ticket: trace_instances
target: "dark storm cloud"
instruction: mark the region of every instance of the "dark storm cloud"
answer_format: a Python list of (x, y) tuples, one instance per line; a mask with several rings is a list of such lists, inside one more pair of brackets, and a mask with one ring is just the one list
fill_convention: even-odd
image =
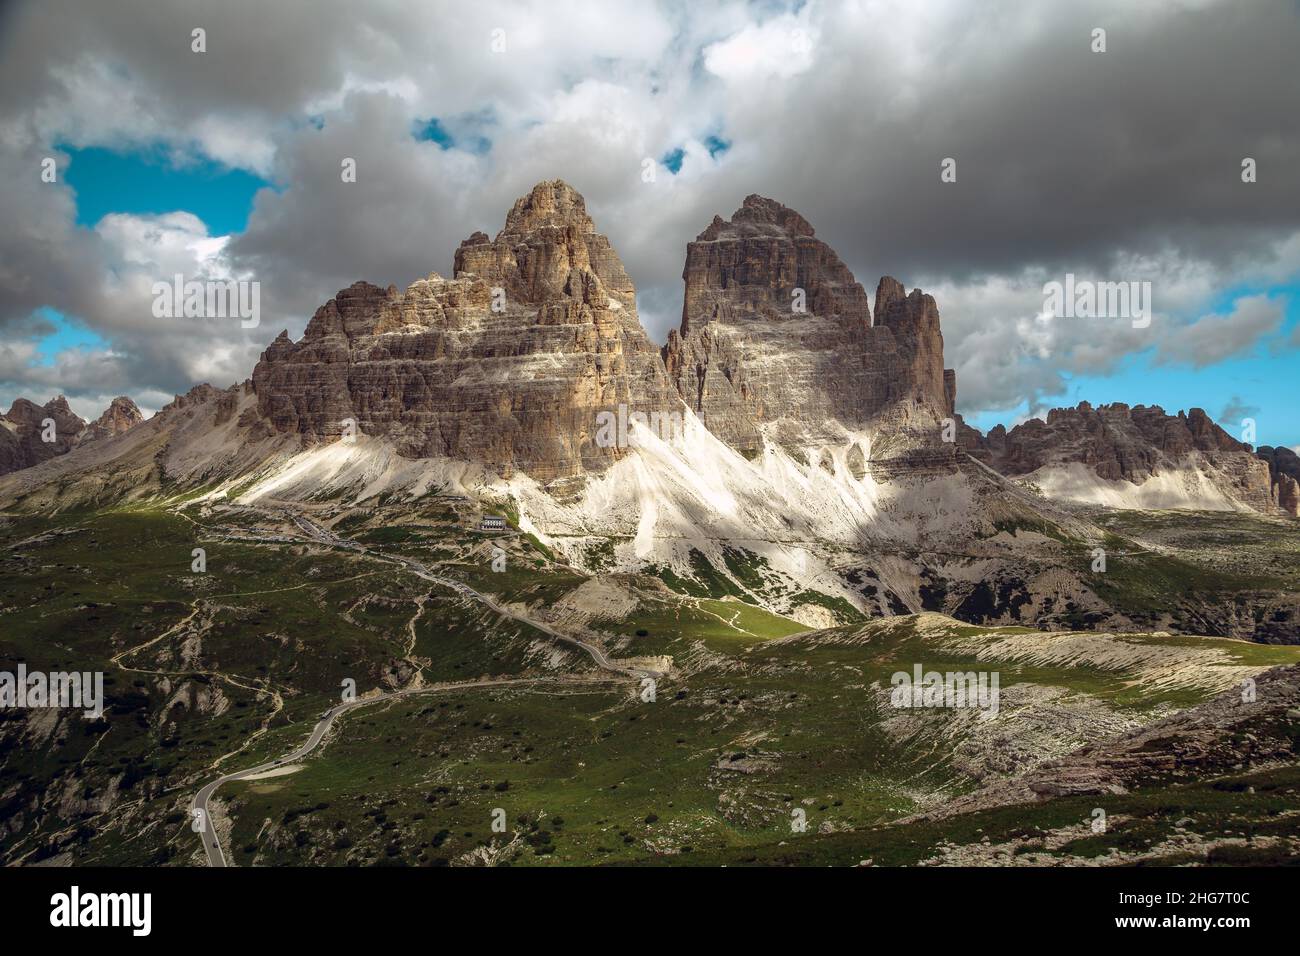
[[(642, 321), (659, 341), (679, 320), (684, 246), (718, 213), (727, 216), (753, 191), (802, 211), (871, 291), (881, 273), (936, 290), (964, 407), (1000, 407), (1058, 391), (1066, 373), (1103, 372), (1127, 352), (1155, 346), (1165, 362), (1189, 360), (1184, 328), (1209, 348), (1239, 351), (1277, 332), (1276, 315), (1258, 306), (1208, 307), (1223, 289), (1293, 280), (1300, 266), (1300, 71), (1295, 69), (1300, 20), (1294, 3), (810, 3), (793, 10), (768, 4), (520, 3), (449, 5), (285, 1), (279, 3), (29, 3), (11, 10), (0, 66), (0, 167), (10, 183), (0, 207), (10, 228), (0, 242), (0, 324), (24, 320), (41, 304), (80, 316), (114, 344), (122, 381), (170, 392), (192, 374), (230, 381), (247, 375), (258, 348), (285, 325), (296, 334), (315, 307), (356, 278), (402, 286), (434, 270), (447, 275), (456, 244), (476, 228), (495, 234), (512, 202), (538, 180), (563, 177), (581, 191), (641, 290)], [(244, 335), (226, 328), (155, 331), (139, 314), (139, 281), (183, 261), (192, 225), (92, 232), (72, 226), (75, 207), (66, 186), (39, 184), (33, 163), (57, 144), (125, 146), (156, 143), (259, 171), (277, 186), (260, 194), (246, 232), (190, 263), (255, 276), (263, 283), (263, 326)], [(1065, 273), (1153, 282), (1157, 319), (1149, 331), (1042, 323), (1042, 284)], [(457, 130), (472, 116), (475, 149), (446, 148), (411, 136), (415, 124), (438, 116)], [(643, 161), (683, 148), (682, 170), (642, 181)], [(341, 158), (358, 160), (358, 182), (340, 182)], [(191, 53), (190, 30), (206, 28), (208, 53)], [(1257, 160), (1258, 183), (1241, 183), (1240, 161)], [(940, 183), (940, 160), (957, 160), (957, 182)], [(1091, 30), (1106, 28), (1107, 52), (1091, 52)], [(703, 143), (713, 134), (731, 145), (714, 157)], [(493, 30), (504, 30), (505, 52), (490, 49)]]

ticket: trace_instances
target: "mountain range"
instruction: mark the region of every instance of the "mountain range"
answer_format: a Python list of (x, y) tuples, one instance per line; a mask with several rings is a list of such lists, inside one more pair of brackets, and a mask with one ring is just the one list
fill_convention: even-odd
[[(402, 290), (357, 281), (319, 308), (296, 343), (284, 331), (268, 346), (247, 382), (225, 389), (200, 384), (144, 422), (129, 399), (119, 399), (89, 427), (59, 398), (42, 408), (20, 399), (0, 422), (0, 506), (47, 510), (180, 494), (210, 502), (465, 496), (512, 515), (517, 525), (578, 569), (653, 573), (683, 582), (719, 576), (743, 599), (818, 627), (874, 616), (936, 610), (979, 623), (1025, 622), (1040, 626), (1166, 626), (1277, 641), (1297, 639), (1293, 596), (1222, 597), (1183, 593), (1158, 609), (1127, 602), (1090, 569), (1094, 549), (1153, 553), (1118, 543), (1100, 516), (1115, 511), (1190, 510), (1295, 517), (1300, 461), (1288, 448), (1253, 448), (1232, 438), (1198, 408), (1170, 416), (1158, 407), (1083, 404), (982, 435), (956, 414), (957, 376), (945, 363), (939, 310), (934, 298), (884, 275), (873, 299), (807, 220), (778, 202), (751, 194), (728, 221), (717, 216), (685, 249), (683, 317), (659, 350), (639, 323), (634, 283), (572, 186), (558, 180), (540, 183), (513, 205), (495, 239), (476, 231), (455, 250), (451, 279), (433, 273)], [(631, 416), (630, 441), (601, 441), (601, 415)], [(58, 440), (40, 442), (39, 425), (54, 419)]]
[[(1069, 865), (1295, 863), (1294, 811), (1300, 780), (1300, 552), (1294, 453), (1239, 443), (1200, 411), (1085, 404), (984, 434), (962, 421), (935, 298), (884, 275), (871, 296), (802, 215), (756, 194), (686, 244), (682, 321), (659, 349), (640, 326), (634, 283), (574, 189), (551, 180), (515, 202), (495, 238), (477, 231), (455, 249), (450, 279), (433, 273), (402, 290), (357, 281), (320, 306), (297, 341), (281, 332), (241, 385), (197, 385), (146, 420), (126, 397), (88, 424), (59, 397), (42, 407), (20, 399), (0, 421), (0, 657), (30, 671), (102, 674), (102, 714), (71, 708), (0, 708), (0, 863), (7, 865), (560, 865), (688, 861), (721, 865)], [(898, 679), (993, 682), (992, 700), (898, 701)]]

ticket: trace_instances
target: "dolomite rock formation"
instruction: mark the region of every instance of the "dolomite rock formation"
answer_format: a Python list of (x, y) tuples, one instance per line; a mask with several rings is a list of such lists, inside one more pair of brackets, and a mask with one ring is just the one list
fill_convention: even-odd
[(1270, 479), (1269, 464), (1254, 455), (1249, 445), (1236, 441), (1197, 407), (1171, 416), (1159, 407), (1115, 403), (1096, 407), (1085, 401), (1076, 407), (1051, 409), (1045, 419), (1031, 419), (1009, 430), (997, 425), (985, 436), (962, 423), (957, 443), (969, 454), (1010, 477), (1026, 475), (1045, 467), (1082, 464), (1107, 482), (1127, 481), (1140, 485), (1159, 473), (1183, 467), (1198, 468), (1225, 496), (1263, 512), (1272, 511), (1277, 506), (1277, 494)]
[(1232, 688), (1205, 702), (1111, 738), (1094, 741), (1061, 758), (1048, 760), (1017, 778), (998, 780), (939, 806), (902, 819), (899, 823), (938, 819), (1010, 805), (1029, 804), (1059, 796), (1090, 794), (1123, 794), (1153, 783), (1166, 783), (1173, 777), (1190, 778), (1224, 776), (1247, 767), (1295, 760), (1297, 745), (1288, 730), (1300, 705), (1300, 666), (1291, 665), (1267, 670), (1256, 677), (1256, 701), (1243, 707), (1240, 688)]
[(358, 281), (317, 310), (299, 343), (282, 333), (264, 353), (252, 376), (260, 411), (277, 432), (296, 432), (309, 443), (335, 439), (350, 418), (361, 433), (389, 438), (408, 457), (441, 456), (479, 461), (508, 475), (520, 469), (543, 483), (606, 468), (626, 451), (596, 442), (600, 412), (680, 412), (681, 405), (637, 316), (634, 286), (607, 238), (597, 232), (580, 195), (563, 181), (543, 182), (515, 203), (495, 240), (478, 231), (456, 249), (452, 280), (433, 274), (400, 292)]
[(1274, 500), (1282, 510), (1294, 516), (1300, 514), (1300, 456), (1287, 447), (1260, 446), (1257, 450), (1256, 455), (1268, 464)]
[[(15, 400), (8, 413), (0, 416), (0, 474), (7, 474), (68, 453), (76, 447), (87, 442), (113, 436), (129, 429), (144, 419), (131, 398), (123, 396), (115, 398), (97, 421), (89, 425), (72, 411), (65, 397), (61, 395), (41, 407), (23, 397)], [(46, 419), (54, 421), (54, 442), (43, 441)]]
[(143, 415), (130, 397), (120, 396), (113, 399), (109, 406), (96, 421), (89, 425), (80, 441), (88, 441), (111, 437), (126, 431), (143, 421)]
[[(0, 417), (0, 474), (6, 474), (67, 453), (75, 446), (87, 424), (71, 410), (65, 397), (60, 395), (40, 407), (26, 398), (17, 398), (7, 413)], [(46, 419), (54, 422), (53, 442), (43, 440)]]
[(684, 271), (685, 291), (681, 328), (672, 331), (662, 353), (671, 381), (688, 404), (716, 435), (740, 451), (761, 448), (760, 427), (771, 424), (778, 439), (796, 445), (835, 439), (835, 422), (854, 428), (872, 426), (913, 433), (922, 444), (938, 444), (938, 420), (952, 414), (956, 386), (954, 372), (944, 369), (939, 317), (933, 298), (915, 289), (910, 295), (895, 278), (882, 278), (877, 290), (874, 321), (866, 292), (831, 248), (815, 237), (813, 228), (800, 214), (772, 200), (751, 194), (728, 222), (718, 217), (688, 247)]

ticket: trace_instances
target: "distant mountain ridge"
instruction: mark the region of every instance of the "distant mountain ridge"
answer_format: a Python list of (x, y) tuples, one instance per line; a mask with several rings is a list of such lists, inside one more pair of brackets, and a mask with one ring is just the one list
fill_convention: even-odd
[[(938, 308), (933, 298), (886, 275), (877, 284), (874, 306), (849, 269), (802, 215), (772, 199), (750, 194), (728, 221), (718, 216), (686, 247), (682, 323), (657, 350), (637, 319), (635, 287), (608, 239), (598, 232), (581, 195), (561, 179), (540, 183), (514, 204), (495, 239), (476, 231), (455, 251), (451, 280), (433, 273), (402, 291), (357, 281), (319, 309), (297, 343), (282, 332), (263, 354), (246, 388), (255, 407), (234, 394), (220, 400), (238, 411), (244, 449), (218, 453), (213, 469), (248, 461), (251, 448), (308, 449), (352, 433), (385, 441), (403, 458), (467, 461), (505, 478), (522, 473), (568, 497), (629, 454), (628, 447), (599, 440), (601, 414), (692, 414), (719, 440), (752, 460), (771, 442), (792, 456), (834, 471), (838, 455), (852, 478), (958, 474), (963, 455), (1062, 502), (1129, 508), (1210, 508), (1296, 514), (1299, 464), (1286, 448), (1254, 453), (1196, 409), (1172, 417), (1159, 408), (1081, 405), (986, 435), (968, 427), (955, 412), (956, 376), (945, 364)], [(0, 440), (0, 466), (6, 472), (30, 467), (94, 438), (112, 437), (140, 421), (134, 404), (121, 398), (91, 427), (55, 401), (48, 414), (60, 420), (59, 442), (34, 444), (32, 422), (48, 417), (45, 409), (17, 402)], [(185, 473), (209, 473), (197, 448), (182, 455)], [(191, 391), (187, 403), (222, 393), (207, 387)]]
[(66, 454), (80, 444), (113, 436), (129, 429), (144, 419), (141, 412), (129, 397), (117, 396), (96, 422), (88, 424), (73, 412), (64, 396), (60, 395), (41, 406), (24, 398), (15, 399), (8, 412), (0, 416), (0, 475), (31, 467), (44, 461)]
[[(262, 355), (249, 381), (226, 389), (197, 385), (149, 420), (0, 478), (0, 507), (48, 513), (92, 503), (158, 500), (265, 508), (310, 501), (363, 509), (445, 495), (504, 513), (561, 561), (592, 573), (650, 574), (705, 590), (721, 585), (743, 599), (816, 628), (930, 609), (976, 623), (1162, 629), (1289, 641), (1295, 628), (1292, 592), (1265, 586), (1238, 602), (1230, 589), (1179, 589), (1163, 556), (1141, 545), (1122, 555), (1120, 567), (1138, 577), (1149, 564), (1170, 596), (1156, 608), (1127, 579), (1090, 572), (1094, 548), (1113, 549), (1108, 509), (1243, 511), (1279, 517), (1294, 505), (1294, 461), (1283, 448), (1255, 454), (1196, 410), (1171, 417), (1158, 408), (1084, 405), (984, 436), (955, 413), (956, 375), (945, 367), (938, 309), (932, 297), (885, 276), (874, 301), (801, 215), (770, 199), (750, 195), (729, 222), (718, 217), (687, 248), (682, 325), (660, 351), (637, 319), (634, 285), (575, 190), (558, 180), (539, 184), (514, 204), (495, 239), (476, 231), (455, 250), (453, 279), (431, 274), (403, 291), (357, 282), (319, 308), (298, 342), (281, 333)], [(601, 441), (601, 415), (618, 412), (630, 421), (617, 442)], [(678, 429), (658, 435), (643, 424), (655, 412), (677, 416)], [(131, 416), (120, 406), (100, 420), (110, 432)]]
[(1265, 513), (1281, 511), (1296, 515), (1296, 477), (1286, 470), (1295, 456), (1286, 449), (1254, 452), (1250, 445), (1234, 439), (1199, 407), (1170, 416), (1161, 407), (1115, 403), (1095, 407), (1086, 401), (1073, 408), (1053, 408), (1044, 419), (1033, 418), (1008, 430), (999, 424), (984, 435), (962, 423), (957, 440), (964, 451), (1006, 475), (1034, 481), (1050, 495), (1089, 503), (1136, 507), (1185, 507), (1218, 508), (1242, 506)]
[[(248, 445), (310, 448), (353, 433), (383, 440), (408, 459), (444, 458), (474, 463), (507, 479), (520, 472), (566, 496), (628, 455), (626, 444), (600, 441), (601, 414), (692, 414), (724, 444), (753, 459), (769, 442), (830, 469), (840, 453), (851, 475), (957, 474), (962, 455), (1066, 502), (1124, 507), (1227, 508), (1296, 514), (1300, 465), (1287, 448), (1253, 452), (1196, 409), (1173, 416), (1156, 407), (1087, 404), (981, 436), (955, 413), (957, 375), (945, 365), (938, 307), (932, 297), (884, 275), (872, 303), (850, 270), (801, 214), (772, 199), (750, 194), (728, 221), (718, 216), (686, 247), (682, 320), (661, 350), (652, 344), (637, 318), (635, 287), (608, 239), (597, 230), (581, 195), (561, 179), (540, 183), (514, 203), (495, 239), (476, 231), (456, 249), (451, 280), (432, 273), (403, 291), (357, 281), (319, 308), (297, 343), (283, 331), (264, 352), (249, 381), (255, 409), (233, 396)], [(89, 427), (58, 399), (43, 408), (17, 401), (0, 433), (0, 473), (29, 468), (91, 439), (109, 438), (139, 424), (139, 409), (123, 397)], [(58, 441), (43, 444), (32, 424), (50, 416), (57, 420)]]

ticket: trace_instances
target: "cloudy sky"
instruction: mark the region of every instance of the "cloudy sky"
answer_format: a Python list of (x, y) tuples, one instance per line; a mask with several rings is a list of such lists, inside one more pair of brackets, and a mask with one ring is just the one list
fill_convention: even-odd
[[(248, 377), (259, 353), (283, 327), (296, 337), (319, 304), (356, 279), (403, 286), (434, 270), (448, 276), (456, 244), (475, 230), (496, 234), (512, 201), (540, 179), (563, 178), (577, 188), (637, 282), (642, 321), (657, 342), (679, 321), (684, 247), (718, 213), (729, 216), (749, 192), (774, 197), (804, 214), (871, 292), (883, 273), (935, 294), (942, 315), (948, 365), (958, 368), (958, 409), (983, 428), (1082, 400), (1203, 407), (1235, 435), (1253, 417), (1260, 443), (1299, 445), (1300, 281), (1300, 4), (1294, 0), (1094, 2), (658, 2), (615, 0), (491, 3), (325, 0), (12, 2), (0, 11), (0, 404), (64, 393), (83, 416), (96, 415), (113, 395), (129, 394), (150, 411), (201, 380), (224, 386)], [(156, 319), (151, 286), (176, 274), (260, 281), (261, 325), (245, 330), (236, 319)], [(1150, 282), (1154, 319), (1145, 329), (1124, 318), (1058, 318), (1044, 313), (1044, 282), (1078, 280)], [(357, 182), (342, 182), (342, 159), (356, 160)], [(941, 182), (941, 163), (956, 160), (956, 182)], [(1255, 160), (1256, 182), (1243, 182), (1243, 159)]]

